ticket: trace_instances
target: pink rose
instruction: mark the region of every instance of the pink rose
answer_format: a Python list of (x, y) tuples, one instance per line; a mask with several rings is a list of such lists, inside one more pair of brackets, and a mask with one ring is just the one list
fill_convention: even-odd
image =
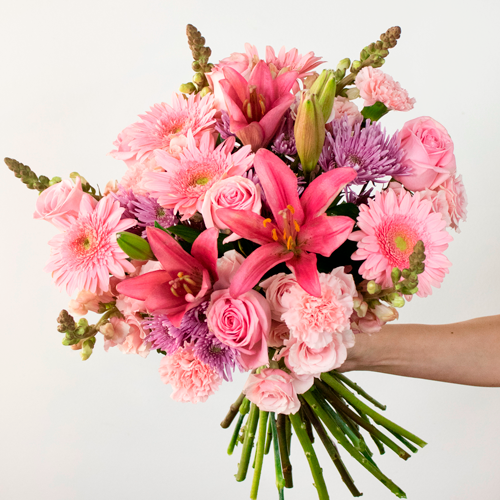
[(272, 320), (272, 324), (267, 343), (269, 347), (276, 347), (274, 348), (282, 347), (287, 339), (290, 337), (290, 332), (288, 327), (285, 323), (278, 321)]
[(52, 223), (60, 229), (66, 230), (69, 226), (78, 216), (81, 201), (85, 196), (89, 199), (93, 208), (98, 202), (90, 195), (83, 192), (81, 185), (81, 179), (77, 177), (75, 183), (68, 179), (53, 185), (41, 193), (36, 202), (36, 209), (34, 214), (34, 218), (48, 221)]
[(433, 190), (456, 172), (456, 160), (453, 152), (454, 148), (452, 140), (445, 128), (440, 123), (429, 117), (419, 117), (405, 123), (399, 134), (401, 147), (404, 152), (403, 163), (411, 169), (408, 175), (394, 176), (396, 180), (404, 184), (407, 189), (414, 191), (421, 191), (427, 188)]
[[(261, 199), (261, 188), (249, 179), (241, 176), (233, 176), (221, 180), (214, 184), (205, 194), (201, 211), (205, 224), (207, 228), (215, 227), (221, 230), (228, 229), (226, 225), (221, 221), (217, 215), (217, 210), (223, 208), (228, 208), (241, 211), (246, 210), (259, 214), (262, 206)], [(225, 243), (235, 241), (241, 237), (234, 233), (224, 240)]]
[(294, 387), (292, 383), (292, 376), (282, 370), (276, 369), (264, 369), (258, 374), (251, 374), (243, 387), (243, 392), (250, 401), (258, 406), (260, 410), (284, 414), (295, 414), (300, 408), (300, 404)]
[(218, 281), (214, 285), (214, 290), (228, 289), (232, 279), (245, 259), (241, 254), (234, 250), (229, 250), (231, 251), (225, 252), (223, 256), (217, 260), (217, 267)]
[(294, 274), (277, 273), (279, 274), (274, 275), (260, 283), (260, 285), (266, 292), (266, 298), (271, 308), (272, 319), (276, 321), (281, 321), (281, 315), (289, 309), (282, 303), (284, 299), (290, 292), (291, 288), (297, 285), (297, 282)]
[(328, 372), (341, 366), (347, 357), (347, 348), (354, 346), (354, 333), (350, 330), (346, 330), (341, 333), (334, 334), (331, 342), (324, 347), (318, 349), (310, 348), (305, 343), (292, 338), (286, 344), (286, 348), (283, 354), (287, 367), (298, 375), (310, 375), (319, 376), (321, 373)]
[(355, 124), (363, 121), (363, 117), (355, 103), (346, 98), (341, 96), (337, 96), (334, 100), (334, 104), (331, 115), (327, 122), (328, 124), (335, 119), (341, 119), (345, 116), (347, 117), (348, 123), (351, 127)]
[(211, 302), (207, 310), (207, 319), (210, 330), (223, 343), (239, 351), (241, 356), (241, 365), (246, 370), (250, 370), (268, 363), (267, 340), (271, 325), (271, 313), (267, 301), (255, 289), (242, 294), (236, 299), (231, 296), (228, 289), (212, 292)]

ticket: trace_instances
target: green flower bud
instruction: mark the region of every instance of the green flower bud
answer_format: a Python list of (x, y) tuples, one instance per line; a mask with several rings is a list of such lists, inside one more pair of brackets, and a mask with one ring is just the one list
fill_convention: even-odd
[(63, 178), (55, 176), (57, 177), (53, 177), (49, 182), (49, 186), (51, 186), (58, 183), (62, 181), (62, 179)]
[(356, 99), (360, 97), (360, 92), (358, 88), (356, 87), (351, 87), (353, 88), (344, 89), (344, 92), (347, 98), (347, 99), (352, 100)]
[(82, 347), (81, 355), (81, 359), (84, 361), (88, 359), (92, 354), (94, 345), (96, 340), (95, 337), (91, 337), (83, 342)]
[(195, 73), (192, 79), (193, 83), (198, 86), (202, 86), (205, 82), (205, 76), (201, 73), (197, 72), (199, 73)]
[(77, 172), (73, 172), (68, 176), (75, 182), (76, 182), (76, 178), (79, 177), (81, 181), (82, 186), (85, 186), (89, 184), (87, 180), (81, 175)]
[(367, 285), (367, 290), (370, 295), (373, 295), (380, 292), (382, 288), (380, 285), (373, 281), (369, 281)]
[(325, 141), (325, 122), (321, 108), (317, 100), (317, 96), (308, 90), (302, 92), (301, 101), (298, 108), (294, 131), (296, 143), (296, 147), (303, 169), (306, 179), (316, 167)]
[(399, 282), (402, 274), (398, 267), (394, 267), (391, 272), (391, 278), (393, 283), (395, 284)]
[(139, 236), (128, 232), (122, 232), (118, 234), (117, 242), (120, 247), (130, 258), (138, 260), (154, 260), (155, 258), (147, 241)]
[(202, 98), (208, 94), (212, 92), (211, 91), (210, 87), (207, 86), (202, 89), (201, 90), (199, 93), (200, 98)]
[(331, 70), (324, 70), (316, 80), (310, 89), (311, 93), (316, 94), (318, 103), (323, 113), (324, 122), (326, 123), (330, 116), (333, 108), (336, 88), (336, 82), (334, 72)]
[(341, 71), (345, 71), (349, 68), (351, 64), (351, 60), (348, 58), (343, 58), (338, 64), (336, 68), (336, 69)]
[(179, 90), (182, 93), (187, 94), (191, 94), (195, 92), (196, 90), (196, 86), (191, 82), (190, 82), (180, 85)]
[(405, 299), (398, 293), (392, 293), (387, 296), (387, 300), (395, 307), (399, 308), (404, 306), (405, 304)]

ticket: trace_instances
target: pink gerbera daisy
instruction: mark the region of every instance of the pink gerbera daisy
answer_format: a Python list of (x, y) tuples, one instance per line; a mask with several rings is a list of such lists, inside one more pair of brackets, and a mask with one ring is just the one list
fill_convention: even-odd
[(281, 71), (296, 71), (299, 73), (298, 78), (303, 79), (308, 76), (313, 74), (312, 70), (324, 62), (311, 51), (304, 55), (301, 55), (296, 48), (286, 51), (285, 47), (282, 47), (277, 55), (272, 47), (268, 46), (266, 48), (266, 62), (270, 67), (273, 73), (277, 74)]
[(422, 240), (425, 247), (425, 271), (419, 275), (418, 296), (425, 297), (432, 293), (432, 286), (439, 288), (451, 263), (443, 254), (452, 238), (446, 231), (446, 223), (439, 213), (432, 212), (432, 204), (427, 200), (421, 200), (419, 192), (412, 196), (407, 190), (398, 195), (391, 189), (375, 195), (375, 199), (370, 200), (369, 205), (361, 205), (357, 223), (360, 231), (352, 232), (348, 239), (358, 242), (358, 249), (352, 256), (352, 260), (364, 260), (359, 271), (363, 278), (375, 281), (384, 287), (392, 286), (391, 271), (395, 266), (401, 270), (409, 267), (409, 258), (417, 241)]
[(131, 273), (136, 269), (127, 259), (127, 255), (120, 249), (116, 241), (116, 233), (126, 230), (137, 223), (134, 219), (119, 220), (125, 209), (120, 207), (119, 201), (115, 201), (113, 197), (107, 196), (102, 199), (95, 205), (86, 196), (82, 199), (79, 216), (67, 230), (51, 239), (49, 243), (52, 247), (52, 254), (45, 270), (52, 273), (56, 285), (66, 288), (67, 292), (71, 294), (76, 290), (86, 290), (93, 293), (99, 293), (108, 291), (110, 273), (119, 278), (125, 278), (125, 271)]
[(159, 166), (165, 169), (165, 172), (150, 172), (145, 174), (144, 185), (151, 195), (158, 199), (158, 203), (165, 208), (170, 208), (183, 215), (182, 220), (189, 219), (197, 210), (201, 211), (205, 194), (215, 183), (224, 178), (233, 176), (241, 175), (251, 167), (253, 160), (253, 156), (250, 145), (241, 147), (236, 153), (232, 154), (236, 138), (230, 137), (216, 148), (213, 136), (209, 133), (204, 134), (198, 147), (190, 130), (187, 137), (187, 146), (177, 159), (162, 151), (156, 151), (156, 160)]
[(158, 149), (163, 150), (177, 157), (187, 143), (187, 133), (190, 129), (197, 140), (204, 131), (214, 128), (215, 124), (214, 116), (216, 112), (213, 95), (208, 94), (202, 98), (197, 94), (193, 94), (186, 98), (182, 94), (174, 93), (172, 99), (172, 106), (165, 103), (154, 104), (146, 114), (140, 116), (143, 122), (138, 122), (128, 127), (120, 134), (118, 140), (113, 144), (118, 148), (110, 153), (114, 157), (125, 161), (135, 158), (141, 162), (154, 156), (153, 152)]

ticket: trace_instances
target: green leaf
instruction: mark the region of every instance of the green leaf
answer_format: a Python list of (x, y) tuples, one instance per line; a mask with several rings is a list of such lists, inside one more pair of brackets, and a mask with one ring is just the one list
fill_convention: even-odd
[(341, 204), (327, 210), (326, 213), (329, 216), (338, 216), (338, 215), (350, 217), (354, 220), (356, 220), (359, 214), (359, 207), (352, 203), (341, 203)]
[(366, 107), (362, 109), (361, 113), (365, 119), (369, 119), (373, 122), (379, 120), (383, 116), (389, 112), (389, 109), (381, 102), (376, 102), (374, 105)]
[(155, 227), (161, 229), (166, 232), (179, 236), (187, 242), (192, 244), (201, 232), (191, 227), (180, 224), (166, 228), (163, 227), (155, 221)]
[(120, 247), (130, 258), (140, 260), (154, 260), (154, 255), (149, 244), (145, 239), (135, 234), (127, 232), (122, 232), (118, 234), (117, 242)]

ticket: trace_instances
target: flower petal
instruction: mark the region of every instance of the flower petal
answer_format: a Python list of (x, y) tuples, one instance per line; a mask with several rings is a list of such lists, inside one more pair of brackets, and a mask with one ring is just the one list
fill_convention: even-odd
[(234, 233), (244, 238), (264, 246), (265, 245), (273, 242), (272, 235), (272, 230), (276, 226), (271, 223), (267, 223), (265, 228), (264, 223), (265, 219), (261, 216), (250, 211), (227, 209), (226, 208), (215, 211), (218, 218)]
[(167, 271), (159, 270), (143, 274), (143, 275), (127, 279), (118, 283), (117, 288), (119, 293), (138, 300), (146, 300), (158, 286), (171, 280), (171, 276)]
[(217, 281), (218, 277), (217, 270), (217, 266), (218, 250), (217, 243), (219, 232), (214, 226), (204, 231), (197, 237), (192, 246), (191, 255), (208, 271), (213, 282)]
[(298, 235), (298, 243), (301, 249), (310, 252), (318, 253), (326, 257), (328, 257), (341, 245), (345, 242), (352, 231), (355, 221), (349, 217), (341, 216), (330, 216), (322, 215), (305, 224)]
[(285, 94), (289, 93), (298, 77), (299, 73), (295, 71), (288, 71), (276, 77), (275, 82), (278, 92), (278, 96), (280, 97)]
[(265, 140), (264, 132), (262, 128), (258, 122), (252, 122), (249, 124), (241, 127), (241, 122), (236, 122), (235, 124), (231, 123), (230, 128), (232, 132), (236, 134), (243, 144), (244, 145), (251, 145), (252, 149), (254, 152), (260, 149), (264, 144), (264, 138)]
[(261, 148), (257, 153), (254, 160), (254, 167), (266, 195), (266, 200), (270, 207), (277, 225), (282, 230), (284, 226), (283, 219), (279, 212), (284, 209), (290, 204), (295, 210), (294, 219), (301, 225), (304, 218), (302, 207), (297, 190), (297, 179), (295, 175), (285, 163), (270, 151)]
[[(248, 83), (244, 77), (234, 69), (228, 66), (223, 68), (224, 77), (234, 91), (240, 102), (236, 102), (236, 104), (242, 105), (249, 96), (248, 89)], [(225, 87), (222, 83), (223, 80), (220, 81), (224, 91)]]
[(265, 138), (264, 143), (264, 147), (273, 138), (284, 114), (287, 111), (294, 100), (294, 96), (291, 94), (286, 94), (277, 100), (275, 104), (262, 118), (259, 123), (263, 130)]
[(230, 293), (235, 299), (241, 294), (253, 288), (260, 280), (265, 273), (273, 267), (282, 262), (288, 261), (293, 257), (293, 253), (288, 251), (280, 244), (273, 242), (262, 246), (258, 248), (247, 257), (233, 278), (230, 287)]
[(329, 172), (323, 173), (312, 182), (306, 189), (302, 195), (301, 200), (305, 215), (305, 220), (308, 221), (324, 213), (333, 201), (338, 195), (343, 187), (353, 180), (357, 175), (354, 169), (346, 167), (342, 168), (337, 168)]
[(294, 272), (298, 284), (309, 294), (316, 297), (321, 297), (321, 286), (319, 280), (317, 268), (317, 259), (315, 254), (313, 253), (302, 252), (299, 257), (295, 257), (291, 260), (287, 262), (287, 266)]
[(255, 85), (258, 94), (264, 95), (266, 108), (267, 109), (271, 108), (273, 104), (278, 98), (277, 88), (273, 79), (268, 65), (264, 61), (260, 60), (255, 67), (252, 72), (247, 85)]

